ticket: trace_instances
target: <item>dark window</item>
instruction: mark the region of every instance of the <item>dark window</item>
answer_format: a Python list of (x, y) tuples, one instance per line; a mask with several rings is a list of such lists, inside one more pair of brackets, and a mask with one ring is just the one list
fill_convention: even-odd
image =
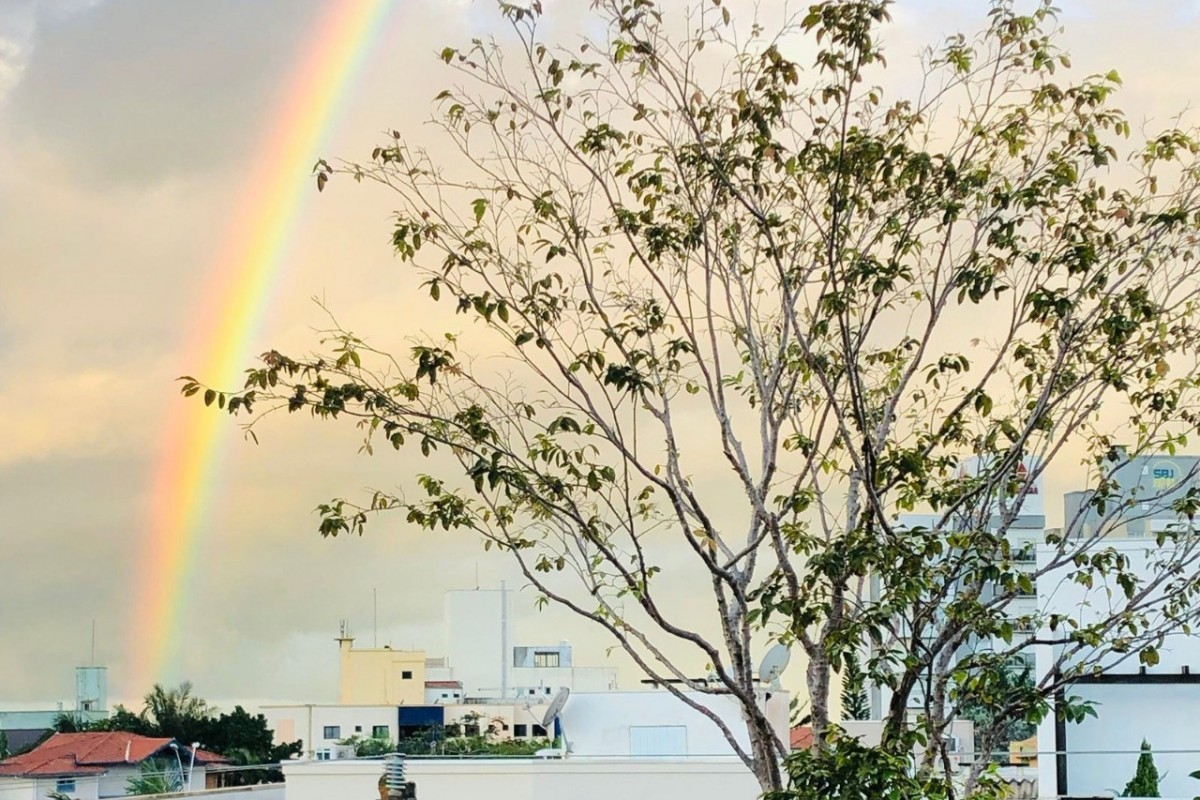
[(532, 727), (532, 735), (535, 737), (544, 737), (548, 736), (546, 728), (541, 725), (534, 724)]
[(65, 793), (74, 793), (76, 790), (76, 782), (74, 778), (59, 778), (56, 782), (56, 792)]
[(363, 729), (361, 725), (357, 726), (355, 726), (355, 733), (361, 733)]
[(411, 680), (413, 676), (412, 671), (404, 670), (401, 674), (402, 679), (407, 680)]
[(560, 666), (560, 654), (557, 652), (541, 652), (535, 651), (534, 656), (534, 667), (549, 668), (556, 668)]
[(327, 740), (335, 740), (341, 738), (340, 726), (324, 726), (323, 731), (323, 738)]
[(528, 734), (528, 726), (525, 724), (513, 724), (513, 738), (525, 738)]
[(463, 726), (464, 730), (464, 735), (470, 737), (476, 737), (480, 735), (480, 728), (478, 724), (474, 723), (468, 723)]
[(390, 733), (388, 725), (376, 725), (372, 727), (372, 737), (378, 739), (387, 739)]

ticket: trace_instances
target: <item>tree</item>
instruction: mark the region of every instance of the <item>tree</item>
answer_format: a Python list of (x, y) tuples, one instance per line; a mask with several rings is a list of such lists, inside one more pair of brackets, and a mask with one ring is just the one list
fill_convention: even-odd
[(276, 745), (264, 714), (252, 715), (239, 705), (230, 713), (219, 713), (205, 700), (195, 695), (190, 681), (175, 687), (167, 687), (157, 684), (146, 694), (141, 712), (136, 714), (118, 704), (108, 719), (88, 723), (73, 715), (61, 715), (56, 722), (56, 729), (63, 732), (90, 730), (123, 731), (149, 736), (170, 738), (189, 747), (194, 743), (230, 759), (235, 767), (263, 767), (259, 769), (240, 769), (222, 776), (226, 786), (282, 781), (282, 772), (269, 766), (302, 753), (302, 742), (298, 741)]
[(213, 710), (206, 701), (193, 694), (192, 684), (185, 681), (177, 687), (168, 688), (156, 683), (145, 697), (141, 716), (159, 736), (169, 736), (183, 743), (206, 740), (211, 729)]
[(1152, 798), (1160, 797), (1158, 783), (1159, 775), (1154, 762), (1150, 744), (1143, 739), (1134, 777), (1127, 784), (1122, 794), (1125, 797)]
[(1022, 703), (1022, 697), (1036, 697), (1036, 687), (1030, 669), (1011, 664), (1008, 670), (993, 672), (994, 679), (984, 692), (982, 686), (960, 705), (959, 716), (975, 723), (975, 751), (978, 757), (986, 761), (1009, 763), (1009, 744), (1027, 739), (1036, 733), (1036, 726), (1022, 716), (1008, 714), (1001, 711)]
[(140, 764), (138, 772), (127, 780), (126, 793), (130, 795), (147, 795), (164, 794), (180, 790), (182, 783), (182, 776), (175, 765), (163, 759), (147, 759)]
[[(818, 2), (801, 15), (737, 23), (716, 1), (668, 13), (649, 0), (597, 0), (588, 39), (547, 41), (537, 0), (527, 7), (499, 4), (507, 35), (439, 53), (462, 84), (438, 94), (440, 135), (455, 155), (439, 160), (397, 130), (362, 163), (318, 161), (317, 188), (342, 175), (394, 190), (393, 248), (429, 294), (470, 320), (469, 333), (419, 339), (405, 355), (379, 351), (335, 322), (311, 358), (268, 351), (239, 389), (183, 378), (182, 392), (256, 423), (277, 407), (359, 424), (367, 454), (386, 446), (423, 456), (424, 471), (359, 501), (339, 497), (319, 507), (321, 535), (361, 534), (370, 516), (395, 511), (416, 528), (472, 531), (511, 557), (540, 596), (601, 627), (651, 679), (713, 721), (764, 788), (838, 786), (841, 798), (887, 774), (889, 798), (950, 793), (946, 732), (963, 707), (993, 695), (1012, 661), (1042, 647), (1050, 662), (1032, 688), (1010, 693), (981, 735), (989, 750), (1011, 720), (1038, 723), (1073, 678), (1131, 660), (1153, 665), (1162, 638), (1195, 622), (1200, 539), (1190, 532), (1198, 493), (1123, 486), (1114, 476), (1126, 458), (1184, 447), (1198, 420), (1195, 242), (1200, 233), (1197, 137), (1173, 128), (1138, 142), (1114, 101), (1117, 73), (1073, 77), (1048, 3), (1025, 14), (998, 0), (978, 36), (957, 35), (922, 53), (920, 81), (891, 79), (880, 43), (889, 1)], [(774, 639), (802, 652), (815, 749), (779, 768), (787, 749), (756, 699), (755, 657)], [(1073, 470), (1089, 491), (1081, 513), (1039, 541), (1036, 561), (1009, 538), (1020, 507), (1051, 467)], [(830, 721), (831, 676), (865, 647), (864, 679), (887, 694), (881, 745), (857, 748)], [(1150, 539), (1150, 564), (1139, 567), (1104, 538), (1110, 529), (1153, 503), (1168, 503), (1183, 523)], [(1040, 578), (1096, 589), (1108, 598), (1093, 619), (1052, 608), (1016, 611)], [(746, 718), (747, 746), (695, 694), (730, 697)], [(662, 590), (683, 579), (693, 608), (703, 587), (709, 616), (698, 623)], [(989, 792), (982, 759), (967, 780), (966, 793)], [(931, 525), (899, 526), (898, 513), (930, 511)], [(1071, 698), (1057, 713), (1078, 720), (1089, 708)], [(912, 780), (895, 768), (915, 750), (919, 756)], [(695, 664), (709, 665), (715, 680), (694, 681)]]
[(842, 718), (849, 720), (867, 720), (870, 714), (869, 701), (865, 684), (865, 677), (858, 663), (858, 656), (849, 651), (844, 658), (844, 668), (842, 676), (843, 686), (841, 698), (842, 704)]

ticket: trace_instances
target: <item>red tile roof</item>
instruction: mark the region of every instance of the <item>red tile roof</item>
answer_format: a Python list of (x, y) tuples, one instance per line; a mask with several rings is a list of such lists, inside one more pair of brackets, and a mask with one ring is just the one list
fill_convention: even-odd
[(195, 749), (195, 762), (198, 764), (206, 764), (217, 763), (224, 764), (231, 763), (229, 759), (216, 753), (199, 748)]
[(797, 726), (790, 729), (790, 746), (792, 750), (808, 749), (812, 747), (814, 739), (813, 732), (810, 726)]
[(425, 684), (426, 688), (454, 688), (461, 689), (462, 685), (461, 681), (451, 680), (439, 681), (438, 679), (433, 681), (426, 681)]
[[(101, 774), (108, 765), (137, 764), (167, 748), (173, 742), (171, 738), (147, 737), (125, 732), (87, 732), (83, 733), (56, 733), (40, 746), (29, 752), (0, 761), (0, 776), (45, 776)], [(226, 762), (223, 757), (197, 748), (196, 763)]]

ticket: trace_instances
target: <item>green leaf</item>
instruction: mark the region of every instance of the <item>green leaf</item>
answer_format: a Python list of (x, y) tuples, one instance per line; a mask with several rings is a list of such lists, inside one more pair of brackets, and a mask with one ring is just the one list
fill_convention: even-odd
[(476, 224), (480, 223), (488, 205), (487, 199), (479, 198), (472, 202)]
[(216, 398), (216, 391), (212, 389), (206, 389), (204, 396), (204, 402), (206, 406), (210, 406)]

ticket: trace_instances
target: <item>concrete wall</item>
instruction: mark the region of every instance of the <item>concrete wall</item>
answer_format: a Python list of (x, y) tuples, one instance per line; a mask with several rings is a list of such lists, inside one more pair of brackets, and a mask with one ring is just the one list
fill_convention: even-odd
[(352, 646), (353, 639), (340, 639), (340, 703), (347, 705), (420, 705), (424, 703), (426, 674), (426, 657), (424, 651), (409, 651), (386, 648), (356, 649)]
[[(398, 711), (396, 705), (274, 705), (261, 707), (261, 711), (266, 718), (268, 726), (274, 730), (276, 744), (302, 739), (305, 753), (312, 754), (313, 748), (336, 743), (337, 739), (325, 739), (324, 731), (325, 726), (339, 726), (342, 739), (352, 736), (371, 737), (374, 726), (388, 726), (388, 739), (397, 739)], [(361, 727), (362, 731), (356, 731), (355, 727)]]
[(510, 679), (513, 639), (513, 622), (510, 590), (480, 590), (450, 591), (445, 593), (445, 617), (447, 625), (448, 660), (455, 679), (462, 682), (464, 692), (467, 697), (495, 695), (499, 697), (508, 696), (512, 685)]
[[(612, 800), (616, 798), (686, 798), (690, 800), (753, 800), (759, 796), (759, 785), (741, 762), (734, 759), (570, 759), (560, 760), (510, 759), (429, 760), (411, 758), (406, 765), (407, 777), (416, 783), (419, 800), (456, 800), (485, 797), (492, 800)], [(368, 800), (377, 796), (377, 782), (383, 770), (382, 761), (331, 761), (327, 762), (289, 762), (284, 765), (288, 800)]]
[[(285, 800), (286, 796), (285, 784), (265, 784), (245, 787), (232, 787), (200, 791), (189, 793), (175, 793), (144, 796), (129, 796), (128, 800), (134, 800), (138, 797), (156, 800), (170, 800), (174, 798), (187, 798), (191, 800), (212, 798), (212, 800)], [(371, 800), (378, 797), (377, 793), (373, 795), (367, 795), (367, 800)]]
[[(38, 779), (14, 777), (0, 777), (0, 800), (44, 800), (48, 795), (56, 790), (57, 781), (53, 778), (42, 778)], [(97, 776), (76, 777), (76, 789), (70, 795), (78, 800), (97, 800), (100, 796)]]
[(534, 695), (541, 693), (551, 697), (559, 688), (565, 687), (577, 692), (590, 692), (611, 691), (617, 689), (617, 670), (613, 667), (564, 667), (556, 668), (514, 667), (511, 671), (510, 686), (514, 688), (510, 696), (521, 697), (529, 695), (532, 688)]
[[(562, 728), (573, 755), (584, 757), (620, 757), (634, 754), (636, 740), (654, 733), (645, 729), (682, 728), (685, 755), (695, 757), (734, 755), (734, 751), (714, 721), (665, 690), (624, 692), (572, 693), (561, 715)], [(688, 692), (689, 696), (717, 714), (730, 729), (743, 747), (749, 748), (748, 736), (739, 705), (731, 697)], [(767, 713), (782, 741), (788, 742), (788, 693), (778, 690), (765, 703)], [(681, 732), (671, 731), (672, 737), (678, 737)]]

